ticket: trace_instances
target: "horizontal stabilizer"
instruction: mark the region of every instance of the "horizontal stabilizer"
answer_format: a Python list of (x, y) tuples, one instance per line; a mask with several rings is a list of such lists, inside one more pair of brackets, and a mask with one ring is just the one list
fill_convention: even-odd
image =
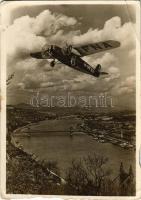
[(105, 72), (100, 72), (100, 75), (107, 75), (109, 73)]

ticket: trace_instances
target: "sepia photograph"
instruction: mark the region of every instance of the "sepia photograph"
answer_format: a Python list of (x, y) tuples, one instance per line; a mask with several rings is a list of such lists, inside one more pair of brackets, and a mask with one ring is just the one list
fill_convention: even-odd
[(1, 54), (1, 80), (2, 104), (1, 127), (2, 165), (1, 169), (2, 179), (2, 190), (4, 195), (37, 195), (78, 197), (92, 196), (95, 200), (99, 197), (130, 197), (134, 199), (140, 193), (138, 181), (139, 159), (139, 116), (140, 66), (139, 60), (140, 55), (139, 16), (139, 1), (93, 1), (89, 2), (79, 1), (50, 1), (46, 2), (38, 1), (3, 2), (1, 6), (2, 31)]

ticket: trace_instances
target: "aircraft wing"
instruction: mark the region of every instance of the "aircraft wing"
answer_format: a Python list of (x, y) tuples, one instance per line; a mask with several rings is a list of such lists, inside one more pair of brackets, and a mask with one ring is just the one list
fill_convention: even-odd
[(30, 56), (37, 59), (50, 59), (53, 57), (51, 56), (46, 52), (33, 52), (35, 53), (30, 53)]
[(112, 49), (116, 48), (120, 46), (120, 42), (112, 40), (107, 40), (109, 41), (105, 41), (96, 43), (88, 44), (89, 45), (76, 46), (72, 47), (77, 50), (81, 56), (81, 57), (86, 56), (91, 54), (95, 54), (96, 53), (101, 52)]

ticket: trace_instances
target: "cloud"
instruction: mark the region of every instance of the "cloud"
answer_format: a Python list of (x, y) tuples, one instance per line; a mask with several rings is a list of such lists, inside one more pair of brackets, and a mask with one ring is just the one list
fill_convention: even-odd
[(69, 26), (72, 26), (76, 24), (76, 19), (72, 17), (68, 17), (64, 15), (60, 14), (52, 13), (48, 10), (45, 10), (36, 17), (34, 18), (28, 16), (24, 16), (17, 19), (14, 22), (11, 26), (9, 26), (6, 32), (7, 38), (7, 50), (8, 58), (12, 59), (19, 58), (23, 55), (29, 55), (30, 52), (40, 50), (44, 44), (48, 43), (52, 35), (56, 34), (59, 29)]
[(10, 61), (21, 57), (21, 60), (23, 55), (27, 55), (33, 50), (37, 50), (43, 46), (41, 45), (44, 45), (46, 41), (44, 37), (35, 35), (33, 31), (32, 27), (34, 20), (28, 16), (25, 16), (15, 20), (13, 25), (9, 26), (9, 27), (6, 32), (7, 40), (7, 55), (9, 59), (10, 57)]
[(122, 25), (120, 17), (116, 16), (115, 16), (105, 22), (103, 29), (96, 29), (90, 28), (86, 33), (79, 35), (73, 37), (72, 40), (73, 44), (85, 44), (89, 43), (112, 39), (110, 40), (116, 40), (120, 42), (121, 42), (121, 46), (123, 49), (126, 48), (133, 48), (135, 44), (135, 38), (136, 34), (134, 30), (135, 30), (135, 26), (133, 23), (129, 22)]
[(93, 55), (88, 57), (85, 57), (85, 61), (86, 61), (92, 65), (90, 66), (96, 66), (97, 64), (101, 64), (102, 68), (101, 71), (105, 71), (109, 73), (109, 75), (107, 76), (105, 76), (101, 79), (104, 79), (107, 83), (107, 81), (109, 82), (110, 81), (114, 81), (114, 79), (118, 79), (120, 76), (120, 70), (118, 66), (118, 64), (117, 57), (112, 53), (106, 52), (104, 55), (99, 58), (96, 59), (95, 60)]
[(86, 62), (90, 63), (92, 66), (96, 66), (97, 64), (101, 64), (102, 68), (106, 70), (108, 68), (112, 65), (114, 65), (112, 64), (116, 65), (117, 61), (116, 55), (115, 57), (114, 54), (107, 52), (106, 51), (103, 55), (97, 58), (94, 58), (94, 55), (87, 56), (83, 58)]
[(59, 43), (66, 41), (75, 45), (78, 44), (82, 44), (96, 42), (106, 40), (113, 39), (117, 40), (121, 42), (121, 47), (128, 48), (132, 49), (135, 43), (135, 38), (134, 25), (130, 22), (126, 23), (122, 25), (120, 17), (117, 16), (112, 18), (105, 22), (104, 26), (102, 30), (90, 28), (86, 33), (82, 34), (80, 30), (70, 31), (66, 33), (63, 29), (64, 27), (68, 27), (76, 25), (78, 23), (76, 19), (71, 17), (68, 17), (64, 15), (51, 13), (49, 10), (45, 10), (36, 17), (35, 18), (27, 16), (21, 17), (15, 20), (13, 24), (7, 29), (6, 34), (7, 32), (8, 57), (12, 59), (25, 55), (29, 55), (30, 52), (34, 51), (41, 50), (42, 46), (46, 43), (54, 42)]
[(41, 79), (37, 76), (33, 76), (29, 74), (26, 74), (26, 75), (23, 80), (23, 83), (21, 84), (24, 84), (24, 89), (36, 89), (40, 87)]
[(64, 15), (60, 14), (55, 14), (48, 10), (45, 10), (36, 17), (33, 26), (33, 30), (36, 35), (43, 35), (47, 37), (48, 36), (50, 36), (54, 34), (59, 30), (64, 27), (71, 26), (75, 25), (77, 21), (76, 19), (72, 17), (68, 17)]
[[(135, 76), (129, 76), (130, 68), (131, 68), (133, 74), (133, 62), (135, 55), (135, 41), (134, 24), (130, 22), (122, 24), (120, 17), (116, 16), (106, 21), (101, 29), (93, 29), (93, 27), (89, 28), (89, 30), (84, 33), (77, 29), (79, 22), (76, 18), (50, 12), (49, 10), (45, 10), (35, 17), (25, 16), (16, 19), (13, 24), (9, 26), (6, 33), (7, 35), (7, 42), (8, 68), (12, 68), (16, 72), (18, 71), (15, 83), (12, 85), (25, 91), (36, 90), (47, 91), (57, 94), (57, 92), (83, 92), (83, 94), (89, 93), (110, 92), (114, 95), (133, 94), (135, 87), (134, 80), (135, 82)], [(49, 44), (51, 43), (61, 45), (67, 42), (74, 45), (92, 43), (111, 39), (116, 40), (121, 42), (121, 47), (117, 50), (112, 50), (107, 52), (103, 52), (99, 54), (95, 54), (82, 58), (93, 67), (100, 63), (102, 67), (102, 71), (107, 71), (109, 75), (98, 78), (80, 72), (62, 64), (58, 64), (53, 68), (51, 68), (47, 60), (39, 60), (29, 57), (30, 52), (39, 51), (45, 43)]]
[(117, 96), (118, 95), (127, 95), (131, 94), (130, 95), (135, 93), (136, 91), (135, 92), (136, 88), (136, 83), (135, 85), (136, 81), (135, 76), (131, 76), (127, 77), (124, 81), (119, 82), (113, 89), (113, 94)]

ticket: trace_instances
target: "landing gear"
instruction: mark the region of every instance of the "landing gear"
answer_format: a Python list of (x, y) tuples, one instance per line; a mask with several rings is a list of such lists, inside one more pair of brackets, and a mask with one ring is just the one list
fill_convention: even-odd
[(54, 60), (50, 62), (50, 66), (53, 67), (55, 66), (55, 60)]
[(71, 66), (75, 67), (76, 65), (76, 58), (77, 60), (76, 56), (72, 56), (71, 61)]

